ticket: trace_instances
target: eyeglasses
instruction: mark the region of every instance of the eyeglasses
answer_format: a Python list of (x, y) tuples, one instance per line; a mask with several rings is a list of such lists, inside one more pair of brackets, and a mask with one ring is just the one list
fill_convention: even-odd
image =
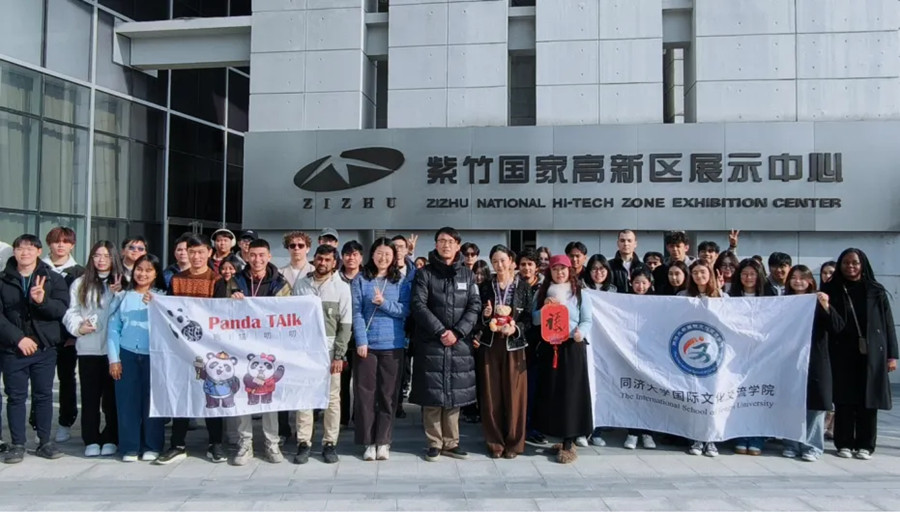
[(603, 267), (595, 267), (597, 268), (593, 268), (589, 271), (594, 272), (598, 272), (605, 271), (607, 270)]
[(306, 248), (306, 245), (301, 243), (292, 243), (288, 245), (289, 249), (301, 249)]
[(101, 254), (97, 253), (99, 254), (94, 254), (92, 257), (93, 260), (109, 260), (111, 255), (107, 254)]
[(441, 238), (436, 240), (437, 245), (452, 245), (458, 242), (451, 238)]
[(141, 252), (145, 252), (146, 250), (145, 246), (130, 245), (126, 248), (130, 251)]

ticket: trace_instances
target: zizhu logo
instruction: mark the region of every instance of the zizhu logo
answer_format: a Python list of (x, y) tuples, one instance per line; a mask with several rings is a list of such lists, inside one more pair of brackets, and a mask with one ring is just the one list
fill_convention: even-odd
[(343, 151), (338, 158), (328, 155), (308, 164), (298, 171), (294, 178), (294, 184), (300, 189), (312, 192), (334, 192), (362, 186), (379, 180), (386, 177), (400, 168), (405, 161), (405, 157), (401, 152), (394, 149), (381, 147), (370, 147)]

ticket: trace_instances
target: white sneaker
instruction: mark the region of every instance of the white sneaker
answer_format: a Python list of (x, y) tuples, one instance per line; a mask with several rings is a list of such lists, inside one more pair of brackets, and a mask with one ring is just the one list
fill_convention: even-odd
[(101, 455), (101, 448), (99, 444), (91, 444), (86, 446), (84, 454), (85, 457), (96, 457)]
[(582, 447), (587, 447), (588, 445), (587, 437), (585, 436), (580, 436), (578, 437), (577, 437), (574, 444), (577, 446)]
[(389, 449), (389, 445), (378, 445), (376, 451), (376, 460), (388, 460), (390, 456)]
[(133, 454), (127, 454), (122, 456), (122, 462), (131, 463), (129, 462), (134, 462), (138, 461), (138, 456), (139, 455), (131, 453)]
[(374, 461), (376, 457), (376, 449), (375, 445), (368, 445), (365, 450), (363, 456), (363, 461)]
[(808, 462), (816, 462), (818, 459), (817, 455), (813, 452), (807, 451), (802, 454), (801, 457), (802, 460)]
[(688, 454), (697, 456), (701, 455), (703, 451), (704, 444), (703, 442), (695, 441), (688, 450)]
[(66, 427), (60, 425), (57, 430), (55, 440), (56, 443), (63, 443), (67, 441), (71, 438), (71, 431), (70, 427)]
[(872, 456), (870, 452), (869, 451), (864, 449), (860, 449), (856, 454), (856, 458), (862, 460), (870, 460)]
[(142, 454), (141, 460), (147, 462), (152, 462), (159, 458), (159, 453), (157, 452), (151, 451), (147, 451)]
[(627, 435), (626, 439), (623, 445), (625, 449), (632, 450), (636, 449), (638, 439), (636, 435)]
[(841, 458), (852, 458), (853, 455), (850, 449), (846, 448), (839, 449), (836, 455)]
[(784, 449), (782, 453), (782, 456), (786, 458), (796, 458), (797, 454), (794, 450), (790, 449)]
[(606, 443), (604, 439), (600, 436), (592, 436), (590, 439), (590, 443), (595, 446), (600, 447), (605, 447)]
[(719, 453), (715, 444), (715, 443), (710, 442), (705, 444), (705, 449), (704, 454), (708, 457), (718, 457)]
[(115, 455), (117, 451), (117, 444), (107, 443), (102, 446), (101, 450), (100, 455), (104, 456), (108, 456)]
[(657, 447), (652, 435), (646, 434), (642, 434), (641, 439), (643, 448), (648, 449), (656, 449)]

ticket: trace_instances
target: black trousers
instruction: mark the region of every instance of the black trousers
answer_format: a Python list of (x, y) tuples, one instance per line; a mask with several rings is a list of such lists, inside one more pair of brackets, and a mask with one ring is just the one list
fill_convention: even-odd
[(859, 405), (849, 405), (835, 404), (834, 427), (834, 445), (839, 450), (845, 448), (852, 450), (866, 449), (872, 454), (875, 450), (877, 431), (877, 409), (869, 409)]
[[(170, 443), (172, 447), (186, 447), (186, 437), (188, 430), (190, 420), (186, 418), (175, 418), (172, 422), (172, 430)], [(208, 440), (209, 444), (220, 444), (223, 442), (224, 428), (224, 422), (223, 418), (204, 418), (208, 435)]]
[[(82, 415), (81, 419), (82, 437), (85, 445), (110, 443), (118, 445), (118, 424), (115, 394), (115, 382), (109, 374), (109, 365), (107, 356), (78, 356), (79, 377), (81, 384)], [(105, 420), (105, 425), (101, 431), (101, 410)]]
[(340, 422), (341, 426), (346, 427), (353, 418), (353, 411), (351, 407), (351, 382), (353, 370), (353, 362), (356, 352), (355, 340), (351, 339), (346, 354), (347, 366), (341, 374), (340, 405)]
[[(58, 425), (71, 428), (78, 416), (78, 403), (76, 377), (76, 370), (78, 358), (75, 345), (61, 346), (57, 349), (57, 357), (56, 372), (59, 383), (58, 398), (59, 406)], [(33, 429), (36, 429), (36, 424), (34, 406), (32, 405), (29, 417), (29, 423)]]
[(361, 445), (391, 445), (393, 424), (399, 394), (400, 374), (404, 349), (393, 350), (369, 350), (366, 358), (354, 357), (354, 393), (355, 443)]
[(55, 349), (40, 350), (31, 356), (24, 356), (20, 354), (3, 354), (0, 358), (2, 366), (4, 389), (7, 399), (7, 418), (13, 445), (26, 445), (26, 402), (30, 386), (32, 402), (34, 406), (37, 433), (41, 444), (50, 441), (53, 407), (52, 391), (55, 374), (57, 353)]

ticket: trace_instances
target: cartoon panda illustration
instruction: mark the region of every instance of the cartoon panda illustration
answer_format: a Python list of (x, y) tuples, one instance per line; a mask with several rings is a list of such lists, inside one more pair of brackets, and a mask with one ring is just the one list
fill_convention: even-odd
[(248, 396), (248, 405), (267, 404), (271, 403), (276, 384), (283, 376), (285, 372), (285, 368), (282, 364), (275, 368), (276, 356), (263, 353), (258, 356), (255, 354), (249, 354), (247, 358), (249, 362), (248, 369), (243, 379), (244, 386)]
[(186, 317), (182, 309), (178, 308), (176, 312), (169, 310), (166, 311), (180, 329), (180, 333), (175, 327), (170, 327), (176, 339), (184, 339), (193, 342), (201, 341), (203, 334), (202, 326), (197, 322)]
[(238, 361), (236, 358), (223, 351), (217, 354), (207, 353), (205, 362), (201, 357), (197, 357), (194, 363), (197, 380), (203, 380), (203, 390), (206, 396), (206, 408), (232, 408), (236, 406), (234, 398), (235, 394), (240, 388), (240, 382), (236, 375), (236, 365)]

